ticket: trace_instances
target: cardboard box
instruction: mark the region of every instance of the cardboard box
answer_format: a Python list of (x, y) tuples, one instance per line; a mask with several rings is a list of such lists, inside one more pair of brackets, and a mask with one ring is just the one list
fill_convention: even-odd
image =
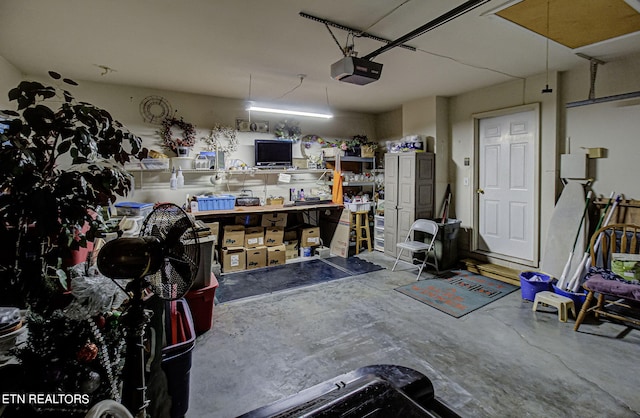
[(245, 229), (244, 241), (244, 245), (247, 249), (250, 248), (254, 248), (264, 246), (264, 227), (260, 226), (255, 227), (250, 227)]
[(285, 265), (287, 257), (286, 256), (286, 246), (283, 244), (267, 248), (267, 266)]
[(284, 233), (284, 238), (283, 238), (285, 242), (290, 241), (298, 241), (298, 233), (296, 229), (292, 229), (290, 230), (286, 230)]
[(265, 234), (264, 241), (266, 246), (271, 247), (280, 245), (284, 243), (284, 227), (273, 226), (275, 227), (265, 227)]
[(246, 269), (246, 250), (242, 247), (230, 247), (223, 249), (223, 272), (228, 273), (228, 272), (239, 271)]
[(334, 232), (330, 247), (330, 253), (348, 259), (350, 239), (351, 225), (350, 212), (347, 210), (343, 210), (337, 226)]
[(270, 198), (267, 198), (266, 204), (269, 205), (283, 205), (284, 203), (284, 198), (282, 197), (274, 197)]
[(320, 231), (319, 227), (309, 227), (301, 229), (300, 247), (309, 247), (316, 246), (320, 245)]
[(275, 226), (285, 227), (287, 223), (287, 213), (271, 213), (262, 215), (261, 225), (266, 227), (270, 227)]
[(265, 267), (267, 262), (267, 247), (264, 246), (255, 248), (246, 249), (246, 266), (247, 270), (256, 268)]
[(219, 236), (219, 222), (213, 222), (207, 223), (209, 222), (203, 222), (204, 225), (209, 228), (210, 232), (210, 236), (211, 235), (215, 237), (214, 241), (214, 245), (218, 244)]
[(254, 214), (246, 214), (242, 215), (236, 215), (235, 218), (235, 224), (238, 225), (242, 225), (246, 227), (252, 227), (259, 226), (260, 224), (260, 215)]
[(296, 240), (292, 241), (286, 241), (284, 245), (285, 245), (286, 251), (286, 258), (287, 260), (295, 258), (299, 257), (298, 256), (298, 242), (299, 241)]
[(244, 226), (240, 225), (228, 225), (224, 227), (224, 232), (222, 244), (221, 243), (222, 247), (244, 247), (245, 230)]

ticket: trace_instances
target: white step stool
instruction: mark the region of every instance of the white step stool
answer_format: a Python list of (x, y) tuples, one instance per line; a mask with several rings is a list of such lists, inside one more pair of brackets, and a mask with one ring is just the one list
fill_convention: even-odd
[(536, 311), (539, 303), (557, 308), (559, 320), (563, 322), (567, 322), (568, 316), (568, 312), (570, 309), (575, 319), (576, 315), (575, 305), (573, 300), (567, 297), (548, 291), (544, 291), (536, 293), (532, 310)]

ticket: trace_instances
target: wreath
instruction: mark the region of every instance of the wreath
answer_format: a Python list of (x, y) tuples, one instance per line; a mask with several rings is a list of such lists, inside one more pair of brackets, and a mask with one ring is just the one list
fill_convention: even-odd
[[(208, 151), (219, 151), (228, 154), (235, 152), (238, 146), (238, 140), (236, 136), (236, 130), (230, 127), (216, 124), (210, 132), (209, 136), (204, 139), (207, 144)], [(228, 141), (226, 145), (222, 145), (221, 139), (224, 138)]]
[[(195, 143), (196, 137), (196, 133), (194, 125), (184, 121), (182, 117), (180, 119), (172, 118), (166, 118), (163, 120), (161, 129), (159, 132), (160, 137), (164, 140), (164, 145), (176, 153), (177, 147), (192, 147)], [(172, 126), (177, 126), (183, 131), (182, 138), (174, 138), (172, 134)]]
[(284, 120), (275, 125), (274, 132), (277, 138), (288, 139), (297, 142), (300, 138), (301, 134), (301, 130), (299, 126), (297, 121), (293, 120)]

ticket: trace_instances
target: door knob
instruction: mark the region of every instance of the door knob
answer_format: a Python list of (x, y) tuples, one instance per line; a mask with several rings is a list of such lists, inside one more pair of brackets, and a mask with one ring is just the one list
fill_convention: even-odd
[(479, 194), (484, 194), (484, 190), (482, 189), (478, 189), (477, 192)]

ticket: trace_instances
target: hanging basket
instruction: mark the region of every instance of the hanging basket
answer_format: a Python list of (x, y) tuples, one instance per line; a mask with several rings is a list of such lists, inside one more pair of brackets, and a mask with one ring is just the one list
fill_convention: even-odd
[(364, 145), (360, 147), (361, 157), (367, 158), (371, 158), (375, 156), (375, 147), (371, 146)]

